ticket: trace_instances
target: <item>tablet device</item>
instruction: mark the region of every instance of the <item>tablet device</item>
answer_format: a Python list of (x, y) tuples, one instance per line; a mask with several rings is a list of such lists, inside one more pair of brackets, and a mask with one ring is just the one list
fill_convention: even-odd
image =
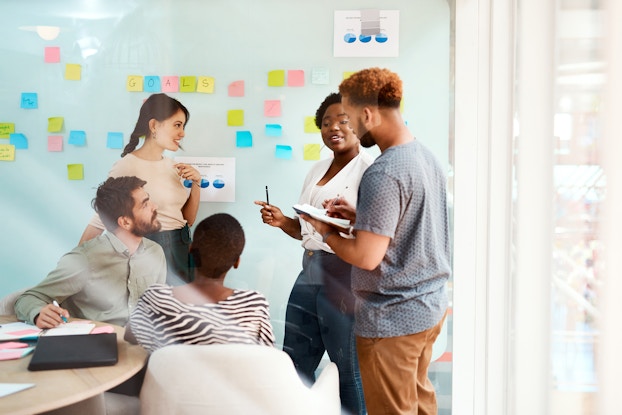
[(104, 334), (72, 335), (50, 336), (40, 336), (37, 342), (34, 353), (28, 367), (30, 371), (79, 368), (115, 365), (118, 361), (117, 336), (114, 332)]

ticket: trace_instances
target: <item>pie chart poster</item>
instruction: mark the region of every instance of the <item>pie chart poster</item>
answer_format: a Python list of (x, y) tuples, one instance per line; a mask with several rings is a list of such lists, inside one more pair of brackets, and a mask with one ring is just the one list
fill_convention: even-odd
[(235, 158), (217, 157), (175, 157), (175, 162), (185, 163), (193, 166), (200, 172), (202, 177), (200, 202), (235, 202)]
[(378, 23), (379, 30), (375, 30), (373, 34), (363, 33), (361, 21), (362, 17), (365, 13), (360, 10), (336, 10), (334, 13), (334, 27), (333, 48), (335, 57), (399, 57), (399, 10), (379, 10)]

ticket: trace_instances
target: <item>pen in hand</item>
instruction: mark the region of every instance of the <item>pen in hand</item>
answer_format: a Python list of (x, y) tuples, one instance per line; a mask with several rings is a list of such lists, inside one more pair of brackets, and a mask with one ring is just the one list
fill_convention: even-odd
[[(59, 315), (64, 323), (67, 323), (68, 321), (67, 319), (64, 315), (60, 314)], [(57, 301), (55, 299), (52, 304), (56, 306), (56, 307), (60, 307)]]
[(266, 204), (268, 205), (270, 204), (269, 201), (268, 187), (266, 184), (265, 188), (266, 194)]

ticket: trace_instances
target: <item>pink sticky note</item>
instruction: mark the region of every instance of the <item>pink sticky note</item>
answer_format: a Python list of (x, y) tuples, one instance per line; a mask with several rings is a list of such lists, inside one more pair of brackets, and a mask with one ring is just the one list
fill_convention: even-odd
[(179, 92), (179, 77), (177, 76), (164, 76), (161, 80), (161, 88), (162, 92)]
[(45, 47), (44, 58), (45, 63), (59, 63), (60, 61), (60, 47), (55, 47), (49, 46), (51, 47)]
[(107, 325), (105, 326), (100, 326), (93, 328), (90, 334), (97, 334), (110, 333), (114, 333), (114, 328), (111, 326)]
[(63, 150), (63, 136), (48, 136), (48, 151), (53, 152), (59, 152)]
[(280, 117), (281, 115), (281, 101), (279, 100), (265, 100), (264, 105), (264, 116), (269, 117)]
[(288, 86), (293, 87), (300, 87), (304, 86), (304, 82), (305, 78), (303, 70), (289, 70), (287, 76), (287, 82)]
[(32, 329), (23, 329), (25, 330), (21, 330), (7, 333), (6, 334), (18, 337), (22, 337), (39, 333), (42, 330)]
[(243, 80), (239, 80), (231, 83), (228, 87), (228, 95), (232, 97), (243, 97), (245, 92), (245, 83)]
[(0, 350), (9, 349), (16, 349), (28, 347), (27, 343), (8, 341), (10, 342), (0, 342)]

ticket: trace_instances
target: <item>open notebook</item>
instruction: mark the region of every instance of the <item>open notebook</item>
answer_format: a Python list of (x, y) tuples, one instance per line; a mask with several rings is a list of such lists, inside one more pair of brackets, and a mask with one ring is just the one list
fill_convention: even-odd
[(293, 204), (293, 209), (299, 214), (303, 213), (307, 214), (313, 218), (332, 225), (337, 227), (343, 229), (345, 233), (349, 233), (350, 221), (346, 219), (331, 217), (326, 215), (326, 209), (320, 209), (315, 207), (308, 204)]

